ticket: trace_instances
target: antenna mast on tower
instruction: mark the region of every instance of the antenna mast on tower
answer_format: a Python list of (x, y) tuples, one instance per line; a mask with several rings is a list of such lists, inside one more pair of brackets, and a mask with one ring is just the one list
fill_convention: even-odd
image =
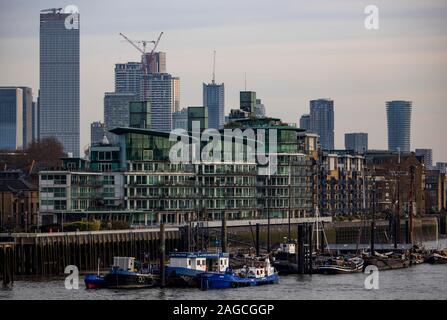
[(213, 61), (213, 73), (212, 80), (212, 84), (215, 84), (215, 72), (216, 56), (216, 50), (214, 50)]

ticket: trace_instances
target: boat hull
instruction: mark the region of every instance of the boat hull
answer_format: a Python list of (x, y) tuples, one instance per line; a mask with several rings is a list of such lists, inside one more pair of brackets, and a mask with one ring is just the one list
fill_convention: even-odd
[(171, 267), (167, 266), (165, 270), (166, 270), (166, 278), (168, 286), (181, 287), (197, 287), (198, 283), (198, 276), (205, 271), (198, 270), (179, 267)]
[(84, 279), (84, 283), (85, 283), (87, 289), (100, 289), (105, 287), (105, 283), (104, 278), (105, 277), (94, 274), (87, 274)]
[(242, 278), (237, 276), (233, 273), (224, 273), (226, 274), (218, 273), (214, 273), (206, 272), (198, 275), (198, 282), (200, 290), (219, 289), (224, 289), (244, 287), (257, 286), (271, 284), (275, 284), (279, 282), (279, 277), (276, 273), (272, 275), (259, 278)]

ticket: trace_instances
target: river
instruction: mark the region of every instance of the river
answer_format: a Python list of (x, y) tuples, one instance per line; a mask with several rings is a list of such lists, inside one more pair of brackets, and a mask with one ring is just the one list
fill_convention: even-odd
[[(199, 299), (222, 300), (258, 299), (263, 300), (288, 299), (293, 300), (320, 299), (337, 299), (348, 300), (359, 299), (363, 300), (394, 299), (447, 299), (447, 265), (435, 265), (423, 264), (405, 269), (383, 271), (379, 273), (379, 289), (366, 290), (364, 283), (367, 275), (363, 273), (343, 275), (297, 275), (281, 276), (279, 284), (256, 287), (221, 290), (200, 291), (199, 289), (159, 288), (132, 290), (113, 290), (109, 289), (95, 290), (85, 290), (81, 279), (78, 290), (66, 290), (64, 284), (64, 279), (16, 281), (12, 288), (0, 289), (0, 299), (51, 300), (63, 299), (84, 300), (122, 299), (135, 300), (192, 300)], [(440, 247), (447, 248), (447, 240), (444, 239)], [(433, 246), (433, 243), (427, 243), (427, 247)]]

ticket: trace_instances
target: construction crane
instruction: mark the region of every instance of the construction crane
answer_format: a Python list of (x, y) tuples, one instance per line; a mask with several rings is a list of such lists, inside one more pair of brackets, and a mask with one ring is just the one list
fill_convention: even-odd
[[(122, 33), (119, 33), (122, 37), (141, 53), (141, 61), (144, 75), (143, 80), (143, 101), (146, 101), (146, 84), (145, 86), (146, 80), (146, 76), (152, 72), (151, 68), (154, 55), (154, 53), (163, 34), (162, 31), (156, 41), (152, 40), (151, 41), (147, 40), (132, 40), (130, 39)], [(149, 56), (146, 52), (146, 48), (148, 43), (152, 43), (154, 44), (153, 48), (149, 54)], [(141, 44), (142, 48), (139, 46)]]

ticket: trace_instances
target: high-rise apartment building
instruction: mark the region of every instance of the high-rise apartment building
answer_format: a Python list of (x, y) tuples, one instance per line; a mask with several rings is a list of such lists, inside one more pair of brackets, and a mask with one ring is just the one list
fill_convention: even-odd
[(333, 100), (327, 99), (319, 99), (317, 100), (310, 100), (310, 131), (319, 135), (319, 140), (321, 145), (324, 150), (334, 150), (334, 104)]
[[(106, 92), (104, 98), (104, 124), (107, 129), (108, 130), (118, 127), (129, 127), (129, 106), (130, 102), (138, 100), (136, 95), (131, 92)], [(112, 143), (116, 143), (116, 136), (109, 132), (107, 134), (108, 139)]]
[(51, 9), (40, 12), (40, 91), (39, 95), (40, 123), (40, 138), (55, 137), (63, 144), (64, 151), (78, 158), (80, 151), (80, 67), (79, 63), (80, 59), (79, 48), (80, 41), (79, 24), (79, 14), (64, 13), (57, 9)]
[(411, 149), (411, 124), (412, 102), (408, 101), (387, 101), (386, 104), (387, 119), (388, 135), (388, 150), (393, 151), (409, 152)]
[(93, 122), (92, 124), (91, 122), (90, 142), (91, 146), (93, 146), (99, 144), (103, 141), (104, 136), (106, 132), (104, 123), (98, 122)]
[(168, 132), (172, 129), (172, 113), (177, 111), (179, 103), (179, 78), (173, 76), (167, 73), (161, 74), (149, 74), (143, 76), (142, 85), (142, 90), (140, 93), (140, 99), (146, 98), (150, 102), (152, 119), (151, 129)]
[(141, 95), (140, 94), (140, 84), (143, 73), (142, 66), (141, 62), (127, 62), (129, 63), (115, 64), (115, 93), (132, 93), (137, 96)]

